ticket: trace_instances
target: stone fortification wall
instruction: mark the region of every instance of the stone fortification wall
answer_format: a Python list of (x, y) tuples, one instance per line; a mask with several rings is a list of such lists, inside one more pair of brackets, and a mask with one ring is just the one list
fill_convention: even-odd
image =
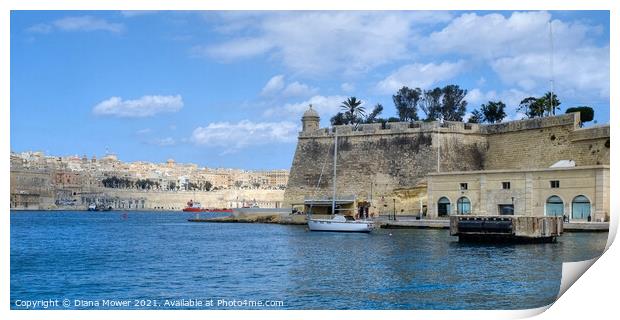
[(589, 128), (579, 128), (579, 113), (573, 113), (560, 116), (510, 122), (492, 125), (482, 126), (481, 130), (486, 136), (488, 147), (484, 169), (518, 169), (547, 168), (561, 160), (574, 160), (577, 166), (609, 164), (609, 126), (605, 126)]
[[(490, 125), (467, 124), (458, 122), (432, 122), (365, 124), (354, 128), (350, 126), (339, 126), (301, 132), (291, 168), (288, 186), (284, 195), (284, 206), (303, 203), (304, 198), (332, 197), (332, 184), (334, 129), (338, 131), (338, 150), (337, 197), (356, 196), (358, 200), (374, 199), (375, 212), (393, 212), (395, 199), (397, 212), (417, 213), (426, 201), (425, 192), (420, 192), (420, 188), (425, 188), (425, 174), (438, 171), (438, 149), (440, 153), (439, 172), (503, 169), (547, 168), (559, 160), (573, 159), (578, 166), (604, 164), (609, 164), (609, 126), (582, 129), (578, 127), (579, 115), (575, 113), (560, 116), (516, 121)], [(316, 187), (323, 170), (320, 186)]]
[[(355, 130), (350, 126), (338, 126), (334, 129), (321, 129), (310, 132), (301, 132), (289, 177), (289, 183), (285, 193), (285, 205), (302, 204), (305, 197), (319, 198), (332, 196), (334, 136), (334, 130), (338, 131), (337, 197), (355, 196), (360, 200), (369, 200), (371, 196), (375, 199), (393, 195), (395, 189), (399, 189), (399, 194), (412, 194), (404, 191), (423, 184), (426, 173), (437, 171), (437, 150), (441, 150), (441, 163), (440, 170), (480, 170), (487, 144), (479, 131), (479, 126), (453, 122), (445, 123), (441, 126), (437, 123), (405, 123), (389, 123), (384, 127), (380, 124), (361, 125)], [(321, 182), (317, 187), (321, 175)]]

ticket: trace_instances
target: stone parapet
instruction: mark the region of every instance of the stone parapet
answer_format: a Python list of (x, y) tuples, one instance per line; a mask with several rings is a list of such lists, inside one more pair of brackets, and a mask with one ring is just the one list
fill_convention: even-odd
[(575, 142), (577, 141), (592, 140), (604, 138), (610, 138), (610, 128), (609, 124), (604, 126), (598, 126), (586, 128), (581, 128), (574, 131), (570, 133), (569, 137), (571, 141)]

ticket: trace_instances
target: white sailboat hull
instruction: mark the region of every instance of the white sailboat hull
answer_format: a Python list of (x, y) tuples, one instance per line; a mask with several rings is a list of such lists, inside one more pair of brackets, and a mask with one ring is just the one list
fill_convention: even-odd
[(343, 232), (371, 232), (374, 228), (374, 222), (370, 221), (334, 221), (331, 219), (308, 219), (308, 226), (309, 230), (314, 231), (320, 231)]

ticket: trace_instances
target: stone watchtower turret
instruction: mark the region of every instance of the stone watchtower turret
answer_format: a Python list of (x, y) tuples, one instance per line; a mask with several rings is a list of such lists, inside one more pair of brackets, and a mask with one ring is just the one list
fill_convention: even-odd
[(312, 104), (310, 104), (308, 110), (304, 112), (304, 113), (301, 120), (302, 122), (302, 132), (311, 132), (319, 129), (319, 125), (320, 119), (319, 114), (312, 108)]

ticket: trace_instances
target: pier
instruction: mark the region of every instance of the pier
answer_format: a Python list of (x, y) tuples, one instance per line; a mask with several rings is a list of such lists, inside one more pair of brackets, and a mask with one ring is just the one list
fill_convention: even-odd
[[(409, 217), (404, 218), (399, 218), (397, 221), (391, 220), (380, 221), (380, 227), (386, 229), (450, 229), (450, 219), (417, 219)], [(609, 232), (609, 222), (563, 222), (563, 232)]]
[(551, 217), (513, 216), (450, 216), (450, 235), (459, 237), (459, 241), (492, 242), (553, 242), (563, 233), (563, 222), (562, 217)]
[(307, 223), (305, 215), (296, 215), (290, 214), (288, 209), (276, 208), (235, 208), (230, 216), (208, 218), (206, 217), (201, 217), (198, 213), (195, 218), (188, 219), (189, 222), (200, 222), (223, 223), (267, 223), (293, 225), (304, 225)]

